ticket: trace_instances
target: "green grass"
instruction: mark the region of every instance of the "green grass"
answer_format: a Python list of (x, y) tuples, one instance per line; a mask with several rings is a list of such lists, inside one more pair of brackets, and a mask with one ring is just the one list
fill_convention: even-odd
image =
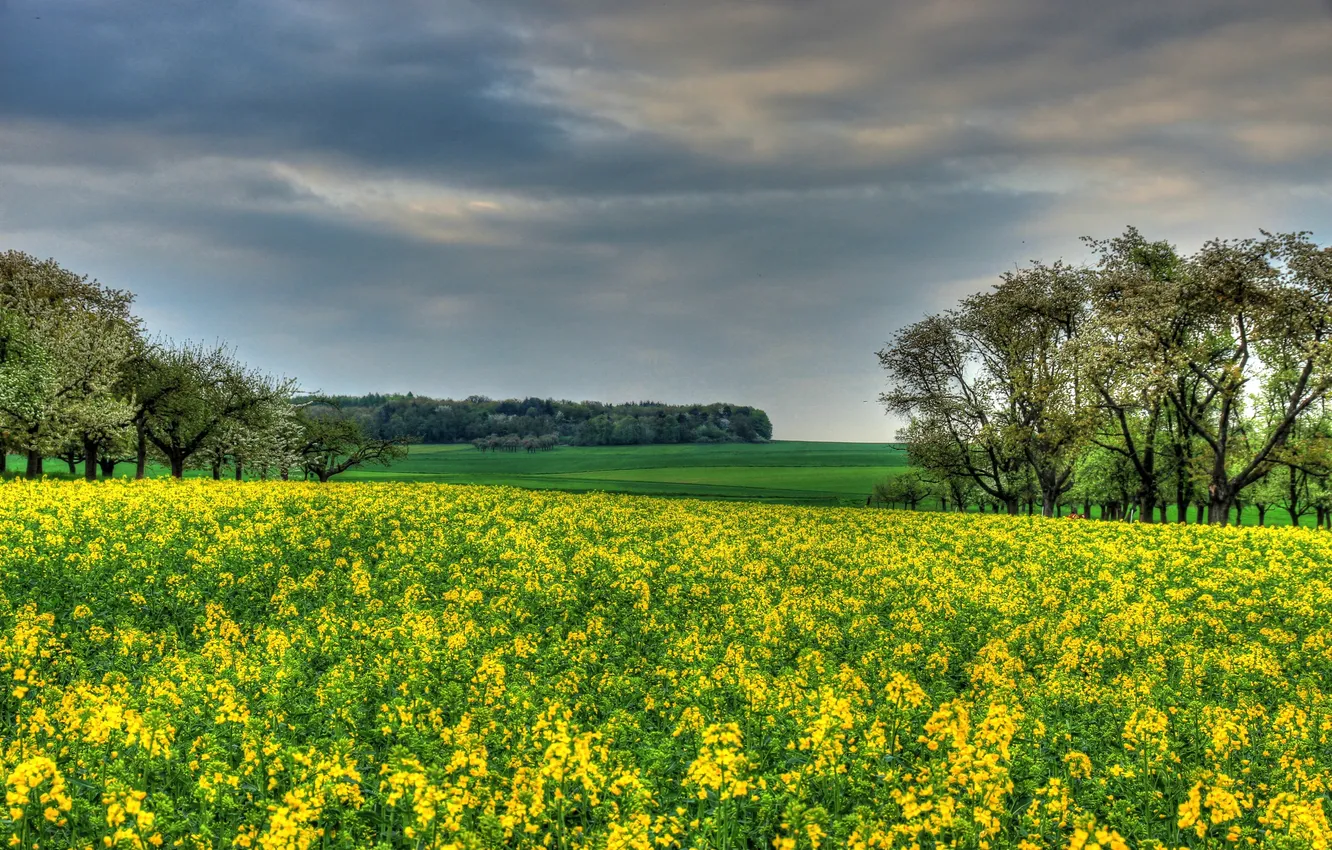
[(781, 441), (762, 444), (695, 444), (606, 447), (561, 447), (549, 452), (480, 452), (468, 445), (413, 446), (409, 457), (387, 469), (368, 468), (346, 473), (343, 480), (411, 480), (475, 484), (498, 484), (538, 489), (585, 490), (813, 504), (863, 504), (875, 482), (906, 468), (906, 452), (887, 444), (835, 443)]
[[(343, 474), (338, 481), (426, 481), (443, 483), (505, 485), (534, 489), (590, 491), (830, 505), (863, 504), (875, 483), (906, 468), (906, 452), (889, 444), (778, 441), (762, 444), (731, 443), (595, 447), (562, 446), (549, 452), (481, 452), (467, 444), (411, 446), (409, 457), (387, 468), (365, 467)], [(47, 459), (44, 468), (50, 477), (79, 477), (82, 469), (71, 476), (63, 460)], [(25, 460), (22, 456), (9, 456), (9, 476), (22, 472)], [(133, 476), (132, 463), (117, 467), (117, 477)], [(150, 463), (149, 476), (167, 475), (166, 468)], [(205, 476), (207, 471), (190, 470), (187, 476)]]
[[(424, 481), (444, 483), (497, 485), (571, 491), (601, 491), (648, 495), (757, 501), (813, 505), (863, 505), (875, 483), (906, 469), (906, 451), (887, 443), (854, 443), (779, 441), (761, 444), (730, 443), (594, 447), (563, 446), (547, 452), (479, 452), (469, 444), (413, 445), (407, 458), (388, 468), (366, 467), (343, 474), (337, 481)], [(48, 458), (45, 467), (51, 477), (71, 477), (65, 462)], [(1265, 522), (1270, 525), (1289, 525), (1285, 510), (1269, 509)], [(24, 457), (10, 455), (7, 476), (23, 472)], [(1244, 509), (1243, 525), (1257, 525), (1258, 512), (1251, 506)], [(123, 464), (117, 468), (117, 477), (133, 476), (133, 464)], [(150, 464), (149, 475), (166, 476), (166, 467)], [(190, 470), (187, 476), (206, 476), (206, 471)], [(937, 509), (937, 502), (928, 502), (922, 509)], [(1302, 521), (1311, 526), (1312, 515)]]

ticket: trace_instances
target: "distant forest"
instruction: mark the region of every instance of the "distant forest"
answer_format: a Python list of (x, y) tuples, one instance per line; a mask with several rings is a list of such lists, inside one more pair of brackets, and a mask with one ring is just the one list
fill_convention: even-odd
[(462, 400), (434, 399), (409, 393), (401, 395), (334, 396), (328, 399), (379, 439), (411, 437), (426, 443), (447, 443), (484, 440), (489, 437), (554, 437), (563, 443), (592, 446), (612, 445), (726, 442), (761, 442), (771, 439), (772, 425), (765, 411), (748, 406), (720, 403), (696, 405), (672, 405), (650, 401), (616, 404), (534, 398), (497, 400), (475, 395)]

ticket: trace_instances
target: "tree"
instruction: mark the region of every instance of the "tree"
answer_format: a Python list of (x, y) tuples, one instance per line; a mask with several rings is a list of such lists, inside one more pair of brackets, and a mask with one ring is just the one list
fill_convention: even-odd
[(1017, 495), (1011, 484), (1025, 459), (1008, 437), (1000, 420), (1002, 413), (989, 378), (975, 370), (971, 349), (961, 335), (953, 314), (932, 315), (900, 331), (878, 355), (882, 367), (889, 374), (890, 388), (880, 399), (889, 412), (910, 416), (910, 423), (902, 436), (919, 456), (931, 457), (928, 468), (969, 476), (986, 495), (1004, 504), (1010, 514), (1017, 514)]
[(1122, 455), (1131, 465), (1138, 479), (1136, 493), (1141, 521), (1152, 522), (1160, 490), (1158, 454), (1169, 374), (1162, 357), (1178, 339), (1184, 325), (1177, 311), (1159, 310), (1160, 305), (1174, 303), (1182, 269), (1182, 260), (1168, 242), (1149, 242), (1132, 226), (1122, 236), (1109, 240), (1085, 240), (1101, 255), (1091, 288), (1092, 316), (1079, 347), (1089, 384), (1095, 389), (1102, 415), (1095, 441), (1102, 448)]
[(27, 476), (41, 475), (43, 455), (85, 434), (75, 432), (99, 433), (108, 423), (101, 416), (111, 410), (120, 367), (130, 354), (141, 323), (130, 312), (133, 296), (67, 270), (52, 260), (40, 261), (20, 251), (0, 252), (0, 362), (4, 366), (0, 384), (0, 412), (8, 421), (12, 441), (28, 455)]
[(243, 365), (230, 349), (222, 345), (208, 346), (190, 343), (175, 345), (156, 344), (146, 354), (141, 368), (145, 398), (152, 398), (152, 405), (143, 407), (141, 433), (162, 455), (169, 464), (172, 476), (180, 478), (189, 462), (226, 426), (235, 424), (244, 428), (257, 417), (265, 415), (272, 406), (291, 397), (295, 386), (290, 380), (273, 378)]
[(1258, 513), (1258, 526), (1264, 526), (1267, 509), (1274, 505), (1280, 504), (1285, 494), (1285, 488), (1275, 472), (1253, 483), (1245, 490), (1243, 494), (1247, 501), (1255, 507)]
[(983, 493), (1004, 503), (1010, 514), (1015, 514), (1030, 471), (1035, 477), (1047, 516), (1070, 485), (1072, 472), (1091, 417), (1079, 383), (1073, 345), (1085, 313), (1085, 275), (1069, 266), (1034, 264), (1031, 268), (1005, 274), (993, 291), (966, 298), (958, 310), (931, 316), (899, 332), (878, 355), (891, 386), (880, 398), (890, 412), (911, 417), (904, 435), (915, 455), (940, 474), (968, 476)]
[(133, 405), (125, 400), (110, 393), (104, 393), (85, 396), (72, 403), (67, 412), (70, 424), (70, 442), (79, 447), (84, 465), (84, 479), (91, 481), (96, 479), (100, 460), (109, 459), (110, 465), (109, 471), (103, 463), (104, 478), (112, 474), (119, 456), (122, 452), (134, 412)]
[(976, 499), (977, 489), (971, 479), (963, 476), (951, 475), (944, 475), (933, 478), (928, 478), (934, 497), (938, 499), (942, 510), (952, 509), (959, 512), (966, 512), (970, 504)]
[(577, 442), (581, 445), (608, 445), (611, 441), (613, 427), (610, 418), (604, 415), (600, 415), (584, 421), (577, 431)]
[(612, 428), (610, 443), (617, 445), (630, 445), (645, 442), (643, 425), (636, 417), (625, 417), (616, 421)]
[[(1182, 522), (1193, 503), (1214, 523), (1226, 523), (1245, 489), (1285, 465), (1291, 511), (1306, 510), (1310, 480), (1332, 476), (1332, 464), (1323, 460), (1322, 441), (1332, 439), (1332, 428), (1320, 424), (1332, 381), (1332, 249), (1318, 247), (1305, 233), (1263, 234), (1261, 239), (1213, 240), (1184, 258), (1168, 242), (1152, 242), (1131, 227), (1113, 240), (1087, 240), (1099, 256), (1094, 270), (1038, 263), (1005, 275), (992, 291), (965, 298), (955, 310), (930, 316), (900, 331), (878, 356), (890, 382), (882, 399), (889, 412), (910, 417), (905, 432), (915, 464), (937, 476), (966, 475), (984, 494), (1013, 512), (1038, 496), (1048, 516), (1072, 487), (1087, 507), (1098, 489), (1103, 515), (1154, 521), (1158, 507), (1165, 518), (1169, 485)], [(1088, 443), (1122, 461), (1085, 463)], [(1079, 474), (1099, 474), (1103, 486), (1080, 486)]]
[(7, 412), (4, 418), (4, 452), (15, 449), (28, 454), (27, 476), (41, 475), (40, 454), (34, 469), (33, 456), (26, 446), (32, 442), (25, 426), (28, 412), (38, 405), (48, 386), (54, 381), (55, 365), (45, 349), (34, 341), (34, 335), (23, 317), (14, 312), (0, 310), (0, 411)]
[(904, 507), (914, 511), (930, 494), (931, 486), (917, 471), (911, 470), (900, 473), (874, 485), (873, 490), (873, 499), (892, 505), (901, 502)]
[(271, 473), (276, 473), (281, 480), (288, 480), (292, 469), (299, 468), (303, 459), (301, 452), (305, 446), (305, 430), (298, 415), (299, 407), (287, 404), (278, 407), (277, 414), (270, 427), (258, 432), (246, 451), (244, 460), (245, 468), (265, 481)]
[(406, 457), (411, 439), (407, 437), (380, 439), (369, 437), (361, 423), (348, 416), (334, 403), (325, 401), (302, 408), (297, 412), (297, 420), (302, 428), (303, 442), (300, 450), (301, 466), (322, 483), (353, 468), (366, 464), (389, 465), (394, 461)]
[(1085, 441), (1092, 414), (1079, 376), (1075, 342), (1086, 317), (1086, 274), (1081, 270), (1057, 262), (1051, 265), (1033, 263), (1030, 267), (1005, 274), (991, 292), (972, 296), (962, 302), (957, 325), (990, 381), (1000, 407), (1000, 419), (1012, 442), (1019, 448), (1036, 480), (1045, 516), (1052, 516), (1061, 496), (1069, 488), (1076, 459)]
[[(1291, 436), (1298, 418), (1327, 395), (1332, 379), (1332, 252), (1315, 246), (1305, 233), (1266, 235), (1265, 240), (1212, 240), (1191, 263), (1190, 284), (1181, 291), (1180, 305), (1193, 323), (1192, 331), (1170, 351), (1180, 370), (1198, 378), (1204, 398), (1204, 409), (1213, 408), (1211, 415), (1199, 416), (1183, 398), (1172, 398), (1188, 425), (1209, 449), (1209, 522), (1224, 524), (1239, 492), (1268, 473)], [(1247, 461), (1233, 468), (1231, 461), (1247, 395), (1265, 369), (1284, 378), (1262, 435), (1251, 435)]]

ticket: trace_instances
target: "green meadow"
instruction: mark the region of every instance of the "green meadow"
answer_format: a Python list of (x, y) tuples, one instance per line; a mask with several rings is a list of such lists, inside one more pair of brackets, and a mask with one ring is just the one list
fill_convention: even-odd
[[(337, 481), (424, 481), (445, 483), (503, 485), (534, 489), (612, 492), (719, 499), (734, 499), (815, 505), (863, 505), (875, 482), (906, 469), (906, 451), (890, 444), (780, 441), (765, 443), (732, 443), (582, 447), (562, 446), (547, 452), (480, 452), (469, 444), (413, 445), (407, 458), (388, 467), (363, 467), (338, 476)], [(47, 458), (45, 468), (50, 477), (72, 477), (63, 461)], [(23, 468), (24, 458), (10, 455), (8, 466), (10, 477)], [(155, 477), (168, 474), (166, 468), (150, 463), (149, 474)], [(132, 476), (132, 464), (119, 465), (116, 477)], [(194, 469), (186, 474), (195, 478), (209, 473)]]
[[(413, 444), (408, 457), (388, 467), (365, 466), (338, 476), (337, 481), (420, 481), (459, 484), (503, 485), (529, 489), (588, 491), (829, 506), (864, 505), (875, 483), (908, 469), (905, 447), (884, 443), (774, 441), (766, 443), (739, 443), (603, 446), (561, 446), (548, 452), (481, 452), (469, 444)], [(72, 476), (63, 460), (46, 459), (46, 474), (56, 478), (81, 477), (81, 464)], [(1286, 511), (1273, 507), (1266, 516), (1267, 525), (1289, 525)], [(24, 457), (10, 455), (6, 478), (22, 472)], [(1257, 525), (1259, 515), (1251, 505), (1243, 510), (1242, 525)], [(132, 463), (119, 465), (116, 477), (131, 477)], [(166, 467), (149, 464), (150, 476), (167, 476)], [(921, 509), (938, 509), (938, 500), (930, 499), (921, 504)], [(207, 471), (189, 470), (186, 477), (207, 476)], [(1313, 523), (1313, 515), (1303, 518), (1305, 526)], [(1173, 507), (1168, 519), (1176, 519)]]
[(863, 504), (875, 482), (906, 469), (906, 451), (889, 444), (778, 441), (767, 443), (678, 444), (601, 447), (562, 446), (549, 452), (481, 452), (469, 445), (414, 445), (408, 458), (388, 468), (364, 468), (342, 475), (340, 480), (412, 480), (467, 484), (497, 484), (529, 488), (580, 491), (597, 490), (615, 492), (814, 504)]
[[(737, 443), (607, 446), (561, 446), (548, 452), (481, 452), (469, 444), (413, 444), (408, 457), (388, 467), (367, 466), (337, 476), (336, 481), (418, 481), (458, 484), (502, 485), (530, 489), (588, 491), (809, 505), (844, 506), (864, 505), (875, 483), (908, 469), (905, 447), (884, 443), (774, 441), (766, 443)], [(81, 464), (73, 476), (63, 461), (47, 458), (45, 472), (53, 478), (81, 477)], [(1268, 525), (1288, 525), (1290, 521), (1284, 509), (1271, 508), (1265, 517)], [(6, 478), (22, 472), (24, 458), (10, 455)], [(1257, 509), (1246, 505), (1241, 523), (1257, 525)], [(167, 476), (167, 467), (149, 463), (150, 477)], [(119, 465), (116, 477), (131, 477), (132, 463)], [(939, 509), (937, 499), (926, 499), (920, 509)], [(206, 470), (189, 470), (186, 477), (206, 477)], [(1312, 514), (1301, 521), (1312, 525)], [(1173, 507), (1168, 520), (1177, 519)]]
[[(533, 489), (612, 492), (719, 499), (734, 499), (815, 505), (864, 504), (875, 482), (906, 469), (906, 451), (889, 444), (779, 441), (766, 443), (731, 443), (581, 447), (563, 445), (549, 452), (481, 452), (469, 444), (413, 445), (407, 458), (388, 467), (367, 466), (344, 473), (336, 481), (422, 481), (463, 484), (505, 485)], [(44, 468), (49, 477), (65, 478), (82, 476), (81, 464), (72, 476), (65, 462), (48, 457)], [(10, 455), (7, 476), (22, 472), (25, 458)], [(149, 474), (154, 477), (167, 475), (166, 467), (150, 463)], [(116, 477), (133, 476), (132, 463), (118, 466)], [(189, 470), (187, 477), (207, 476), (206, 470)]]

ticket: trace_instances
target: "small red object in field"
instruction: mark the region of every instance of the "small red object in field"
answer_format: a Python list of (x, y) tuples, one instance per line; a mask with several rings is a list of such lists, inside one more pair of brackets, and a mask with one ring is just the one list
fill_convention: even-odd
[(1086, 518), (1083, 514), (1076, 512), (1070, 512), (1065, 518), (1072, 519), (1084, 519)]

